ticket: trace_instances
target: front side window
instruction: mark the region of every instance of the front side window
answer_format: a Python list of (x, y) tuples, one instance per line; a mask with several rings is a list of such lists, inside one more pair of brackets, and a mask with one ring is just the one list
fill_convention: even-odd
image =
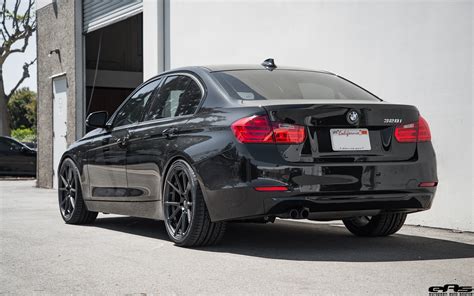
[(195, 80), (188, 76), (180, 75), (167, 77), (160, 89), (156, 98), (149, 109), (144, 120), (152, 120), (161, 118), (174, 117), (194, 114), (200, 102), (202, 95), (201, 89)]
[(117, 127), (136, 123), (140, 121), (144, 111), (147, 104), (150, 100), (154, 90), (155, 90), (159, 83), (160, 79), (157, 79), (143, 86), (137, 91), (133, 94), (131, 98), (125, 103), (117, 114), (114, 121), (114, 127)]
[(240, 70), (216, 72), (212, 74), (229, 94), (231, 96), (240, 100), (344, 100), (356, 100), (379, 101), (378, 98), (356, 85), (337, 76), (325, 73), (310, 71), (286, 70), (280, 70), (270, 71), (262, 69), (263, 70)]

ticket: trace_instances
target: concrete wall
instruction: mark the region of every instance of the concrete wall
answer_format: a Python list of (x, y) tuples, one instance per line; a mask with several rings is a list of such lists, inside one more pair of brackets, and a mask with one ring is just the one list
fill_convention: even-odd
[(416, 105), (431, 125), (434, 145), (438, 155), (439, 188), (433, 207), (430, 211), (409, 216), (409, 223), (474, 231), (473, 220), (474, 207), (473, 202), (473, 107), (473, 1), (467, 1), (247, 1), (205, 1), (177, 0), (170, 3), (170, 49), (168, 55), (172, 68), (185, 65), (232, 63), (259, 63), (268, 57), (274, 57), (277, 64), (282, 64), (329, 70), (344, 76), (364, 86), (385, 100)]
[[(51, 76), (64, 72), (67, 78), (68, 88), (67, 92), (68, 100), (68, 106), (76, 106), (76, 67), (77, 59), (81, 57), (81, 50), (77, 51), (76, 18), (82, 14), (75, 13), (78, 6), (79, 1), (69, 0), (59, 0), (56, 5), (52, 3), (46, 4), (42, 6), (36, 12), (38, 24), (37, 37), (38, 105), (38, 170), (37, 174), (38, 186), (43, 187), (52, 187), (52, 174), (53, 170), (52, 151), (53, 137), (52, 132), (53, 128), (52, 123), (53, 122), (52, 81)], [(70, 144), (76, 140), (76, 108), (69, 107), (67, 116), (68, 120), (67, 125), (67, 143)], [(50, 51), (55, 49), (60, 49), (60, 56), (56, 54), (49, 55)]]

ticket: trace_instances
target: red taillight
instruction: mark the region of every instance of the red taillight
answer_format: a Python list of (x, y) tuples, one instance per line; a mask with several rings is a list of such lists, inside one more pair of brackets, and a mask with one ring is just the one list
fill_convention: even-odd
[(273, 143), (273, 132), (269, 121), (267, 116), (260, 116), (254, 115), (254, 116), (243, 118), (235, 122), (231, 126), (232, 130), (234, 134), (239, 141), (243, 143)]
[(306, 134), (304, 126), (275, 122), (271, 122), (266, 115), (255, 115), (238, 120), (231, 125), (232, 130), (237, 139), (242, 143), (267, 143), (290, 144), (299, 144), (304, 142)]
[(421, 182), (419, 185), (419, 187), (436, 187), (438, 183), (439, 182)]
[(431, 141), (431, 135), (430, 130), (428, 124), (424, 118), (420, 116), (418, 122), (402, 125), (396, 127), (395, 132), (395, 137), (397, 141), (403, 143), (422, 142)]
[(258, 191), (265, 192), (269, 192), (288, 191), (288, 187), (284, 186), (263, 186), (261, 187), (255, 187), (255, 190)]
[(419, 122), (418, 137), (418, 142), (422, 142), (431, 141), (431, 134), (429, 126), (427, 122), (424, 118), (420, 116), (419, 119), (418, 124)]

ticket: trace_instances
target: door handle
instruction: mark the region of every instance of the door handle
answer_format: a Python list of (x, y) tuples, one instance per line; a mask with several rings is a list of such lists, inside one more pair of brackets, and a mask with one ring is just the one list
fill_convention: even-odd
[(130, 140), (130, 135), (128, 134), (123, 137), (117, 139), (116, 142), (118, 145), (122, 146), (126, 146), (128, 143), (129, 138)]
[(162, 135), (169, 139), (176, 136), (178, 132), (178, 128), (168, 128), (164, 130), (163, 129)]

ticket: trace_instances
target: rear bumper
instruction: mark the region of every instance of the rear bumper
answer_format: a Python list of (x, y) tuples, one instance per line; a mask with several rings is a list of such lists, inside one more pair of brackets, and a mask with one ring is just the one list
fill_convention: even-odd
[(377, 192), (367, 193), (350, 193), (326, 195), (304, 194), (284, 193), (256, 192), (252, 188), (246, 189), (232, 189), (208, 192), (206, 202), (213, 221), (253, 218), (264, 216), (270, 216), (285, 217), (291, 209), (307, 208), (310, 213), (310, 218), (329, 219), (340, 219), (352, 211), (355, 217), (359, 211), (361, 214), (366, 211), (387, 212), (391, 211), (411, 213), (430, 209), (435, 193), (435, 189), (428, 190), (424, 189), (417, 192), (399, 192), (391, 193), (387, 192), (381, 193)]
[[(275, 216), (284, 217), (289, 209), (306, 207), (310, 212), (309, 218), (320, 219), (337, 219), (349, 215), (355, 216), (371, 211), (375, 213), (389, 211), (415, 212), (430, 209), (437, 187), (419, 188), (420, 182), (437, 182), (436, 163), (434, 152), (430, 142), (419, 146), (419, 156), (416, 160), (404, 162), (342, 163), (307, 164), (283, 162), (278, 163), (258, 162), (250, 158), (240, 157), (238, 153), (233, 153), (231, 158), (227, 155), (220, 155), (202, 162), (195, 164), (211, 219), (215, 221), (251, 218), (266, 216)], [(283, 186), (287, 186), (290, 190), (283, 192), (258, 192), (253, 189), (259, 186)], [(272, 159), (272, 155), (266, 155), (267, 159)]]

